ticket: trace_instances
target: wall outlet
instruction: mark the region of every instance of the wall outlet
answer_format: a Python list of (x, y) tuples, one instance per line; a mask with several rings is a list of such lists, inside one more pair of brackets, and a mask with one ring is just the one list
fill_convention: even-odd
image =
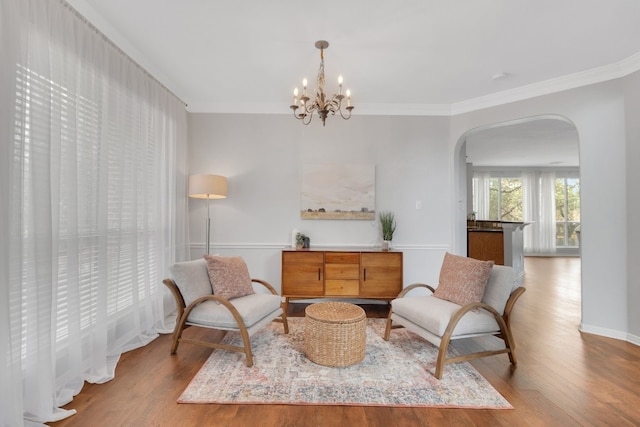
[(415, 208), (416, 210), (420, 210), (422, 207), (422, 202), (419, 200), (418, 199), (415, 203)]

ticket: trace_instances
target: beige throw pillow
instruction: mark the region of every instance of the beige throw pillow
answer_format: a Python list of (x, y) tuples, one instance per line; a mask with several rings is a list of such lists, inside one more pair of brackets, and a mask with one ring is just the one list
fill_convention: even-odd
[(492, 261), (482, 261), (474, 259), (450, 254), (446, 253), (442, 265), (439, 278), (439, 284), (434, 293), (434, 296), (463, 306), (469, 303), (476, 302), (481, 302), (494, 262)]
[(207, 269), (212, 288), (214, 295), (229, 299), (235, 298), (248, 295), (255, 293), (246, 264), (240, 256), (229, 257), (205, 255), (204, 257), (207, 263)]

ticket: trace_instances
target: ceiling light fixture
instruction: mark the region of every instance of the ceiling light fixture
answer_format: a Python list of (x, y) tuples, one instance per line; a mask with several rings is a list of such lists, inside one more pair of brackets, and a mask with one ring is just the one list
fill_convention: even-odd
[(501, 72), (493, 75), (492, 78), (493, 81), (497, 81), (506, 79), (509, 75), (507, 73)]
[[(348, 120), (354, 107), (351, 104), (351, 95), (350, 90), (346, 90), (346, 108), (347, 113), (343, 112), (342, 106), (342, 102), (345, 97), (342, 93), (342, 86), (343, 80), (341, 75), (338, 78), (339, 89), (338, 94), (333, 94), (328, 98), (324, 91), (324, 51), (329, 45), (328, 41), (320, 40), (315, 43), (315, 47), (320, 49), (320, 56), (321, 60), (317, 76), (317, 85), (315, 93), (315, 97), (312, 101), (307, 95), (307, 78), (303, 79), (303, 85), (302, 94), (298, 100), (299, 93), (297, 86), (294, 91), (293, 103), (290, 107), (293, 111), (295, 117), (300, 120), (304, 125), (308, 125), (311, 121), (313, 117), (313, 113), (316, 111), (325, 127), (325, 121), (329, 113), (334, 115), (338, 112), (343, 119)], [(300, 107), (300, 112), (297, 111)]]

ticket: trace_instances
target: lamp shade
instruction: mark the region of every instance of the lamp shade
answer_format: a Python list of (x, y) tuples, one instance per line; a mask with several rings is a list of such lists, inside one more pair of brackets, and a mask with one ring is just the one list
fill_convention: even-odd
[(189, 197), (193, 198), (208, 199), (219, 199), (226, 198), (227, 194), (227, 178), (219, 175), (198, 174), (189, 176)]

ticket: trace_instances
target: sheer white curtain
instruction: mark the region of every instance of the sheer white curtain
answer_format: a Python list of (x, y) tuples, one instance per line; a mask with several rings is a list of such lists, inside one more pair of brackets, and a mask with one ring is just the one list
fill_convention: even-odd
[(522, 177), (523, 187), (523, 220), (533, 222), (524, 228), (524, 252), (527, 254), (552, 254), (556, 252), (556, 240), (555, 203), (555, 172), (525, 172)]
[(481, 220), (489, 220), (490, 205), (490, 173), (486, 172), (474, 172), (473, 189), (473, 208), (476, 214), (476, 219)]
[(0, 78), (1, 198), (3, 206), (0, 215), (0, 364), (0, 426), (16, 426), (57, 420), (75, 413), (58, 408), (70, 402), (85, 381), (104, 382), (112, 378), (120, 353), (148, 343), (164, 328), (163, 291), (162, 280), (171, 261), (187, 258), (186, 209), (186, 112), (183, 104), (123, 54), (61, 0), (1, 0), (0, 5), (0, 37), (2, 64)]
[(547, 253), (551, 254), (556, 252), (556, 225), (555, 216), (556, 212), (555, 193), (555, 172), (542, 172), (540, 179), (540, 251), (543, 253)]
[(525, 254), (537, 253), (539, 246), (539, 229), (540, 225), (538, 220), (539, 214), (539, 203), (540, 199), (539, 186), (539, 173), (533, 172), (524, 172), (522, 175), (523, 201), (523, 221), (532, 223), (524, 228), (523, 237)]

